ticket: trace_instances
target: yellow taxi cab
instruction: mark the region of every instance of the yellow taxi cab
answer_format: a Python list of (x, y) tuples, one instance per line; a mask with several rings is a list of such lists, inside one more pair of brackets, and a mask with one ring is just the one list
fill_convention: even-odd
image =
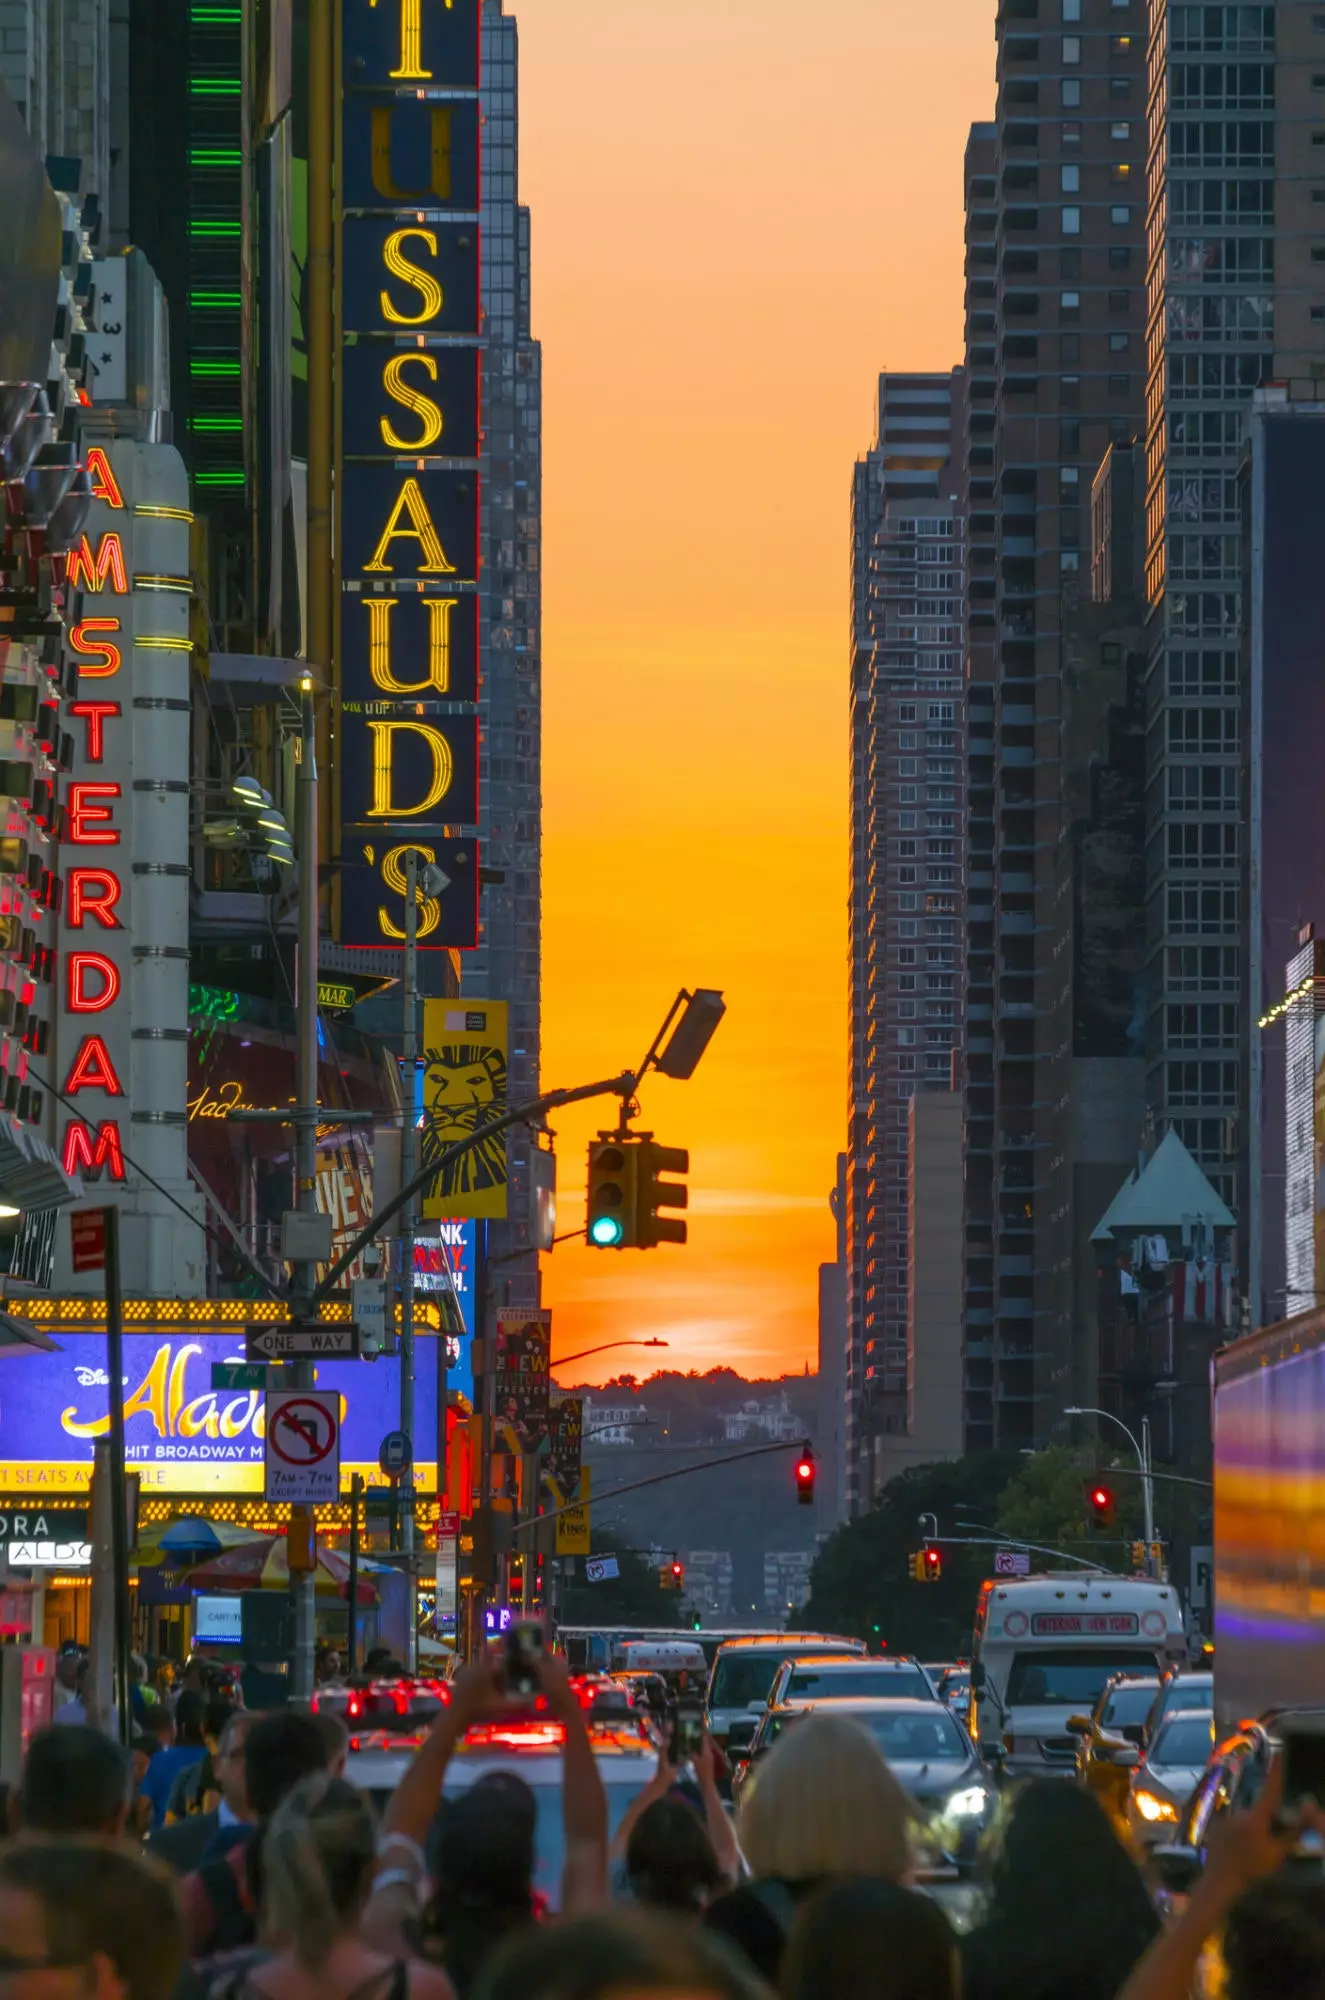
[(1077, 1738), (1076, 1775), (1098, 1798), (1121, 1831), (1127, 1831), (1127, 1811), (1131, 1772), (1141, 1757), (1145, 1725), (1159, 1686), (1158, 1674), (1120, 1672), (1108, 1678), (1090, 1714), (1070, 1716), (1066, 1726), (1068, 1733)]

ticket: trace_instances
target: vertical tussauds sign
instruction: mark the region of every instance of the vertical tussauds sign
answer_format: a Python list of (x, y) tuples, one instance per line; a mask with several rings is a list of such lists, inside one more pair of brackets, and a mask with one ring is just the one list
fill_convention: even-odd
[(480, 443), (479, 0), (341, 0), (337, 396), (339, 778), (341, 942), (355, 946), (392, 946), (404, 938), (405, 856), (410, 847), (440, 868), (448, 886), (419, 906), (419, 947), (471, 947), (477, 942), (479, 447)]

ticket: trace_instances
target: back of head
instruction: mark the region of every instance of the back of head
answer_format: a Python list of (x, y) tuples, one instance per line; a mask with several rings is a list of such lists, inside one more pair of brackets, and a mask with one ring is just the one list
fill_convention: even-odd
[(300, 1962), (309, 1969), (322, 1965), (339, 1935), (355, 1927), (368, 1893), (375, 1863), (376, 1828), (369, 1802), (347, 1781), (317, 1772), (300, 1780), (276, 1809), (267, 1825), (263, 1843), (263, 1887), (265, 1928), (291, 1944)]
[(725, 1880), (706, 1829), (691, 1805), (681, 1798), (665, 1797), (650, 1803), (631, 1831), (626, 1854), (626, 1869), (632, 1893), (639, 1903), (680, 1913), (697, 1914)]
[(175, 1727), (179, 1744), (197, 1747), (205, 1744), (205, 1727), (207, 1719), (208, 1697), (200, 1692), (185, 1690), (180, 1696), (175, 1709)]
[(768, 1989), (717, 1941), (695, 1927), (683, 1927), (655, 1912), (620, 1911), (539, 1928), (507, 1944), (493, 1959), (475, 1990), (475, 2000), (617, 2000), (628, 1994), (632, 2000), (666, 1996), (666, 2000), (760, 2000)]
[(427, 1857), (434, 1890), (423, 1923), (458, 1991), (467, 1995), (478, 1972), (504, 1938), (524, 1930), (533, 1924), (533, 1883), (537, 1806), (530, 1787), (513, 1774), (494, 1772), (457, 1797), (442, 1802), (429, 1834)]
[(140, 1728), (143, 1733), (152, 1737), (155, 1749), (174, 1738), (176, 1727), (174, 1714), (165, 1703), (159, 1702), (148, 1705), (141, 1719)]
[(1223, 1951), (1228, 2000), (1317, 2000), (1325, 1990), (1325, 1883), (1280, 1874), (1252, 1887), (1233, 1908), (1226, 1926)]
[(38, 1732), (31, 1740), (21, 1782), (20, 1809), (22, 1828), (28, 1832), (64, 1836), (99, 1835), (118, 1832), (129, 1799), (131, 1764), (123, 1748), (99, 1731), (83, 1725), (59, 1725)]
[(165, 1873), (123, 1845), (94, 1842), (44, 1841), (15, 1843), (0, 1851), (0, 1896), (7, 1890), (32, 1897), (42, 1907), (48, 1939), (71, 1964), (87, 1964), (99, 1953), (110, 1959), (130, 2000), (171, 2000), (184, 1966), (184, 1931), (173, 1885)]
[(759, 1768), (742, 1801), (739, 1823), (741, 1846), (755, 1876), (797, 1882), (864, 1873), (895, 1882), (909, 1865), (908, 1801), (872, 1736), (850, 1717), (814, 1712), (784, 1733)]
[(232, 1717), (241, 1712), (237, 1708), (232, 1696), (221, 1693), (215, 1693), (207, 1697), (203, 1725), (204, 1733), (208, 1740), (215, 1743), (219, 1741)]
[(326, 1770), (327, 1752), (326, 1737), (313, 1716), (289, 1709), (259, 1715), (244, 1735), (245, 1790), (250, 1809), (259, 1821), (266, 1821), (301, 1778)]
[(840, 1995), (856, 2000), (959, 2000), (959, 1966), (956, 1938), (943, 1911), (932, 1899), (900, 1885), (869, 1877), (831, 1884), (809, 1899), (796, 1918), (782, 1963), (781, 1990), (786, 2000), (834, 2000)]

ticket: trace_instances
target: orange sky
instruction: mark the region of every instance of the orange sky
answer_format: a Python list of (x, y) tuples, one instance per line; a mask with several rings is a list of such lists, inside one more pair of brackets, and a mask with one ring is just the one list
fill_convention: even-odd
[[(642, 1124), (691, 1153), (690, 1243), (647, 1253), (596, 1253), (567, 1242), (545, 1261), (545, 1298), (554, 1308), (554, 1357), (606, 1340), (661, 1336), (670, 1353), (619, 1353), (571, 1371), (580, 1379), (659, 1364), (778, 1372), (815, 1361), (817, 1264), (833, 1252), (827, 1197), (844, 1137), (848, 503), (851, 462), (871, 440), (874, 379), (881, 368), (945, 369), (961, 357), (961, 156), (969, 121), (991, 115), (992, 0), (839, 0), (824, 8), (775, 0), (506, 0), (519, 19), (522, 57), (522, 195), (533, 207), (533, 317), (544, 355), (544, 1085), (579, 1082), (640, 1059), (678, 986), (721, 986), (730, 1010), (693, 1082), (649, 1081)], [(600, 1122), (592, 1107), (558, 1119), (559, 1228), (583, 1223), (584, 1144)]]

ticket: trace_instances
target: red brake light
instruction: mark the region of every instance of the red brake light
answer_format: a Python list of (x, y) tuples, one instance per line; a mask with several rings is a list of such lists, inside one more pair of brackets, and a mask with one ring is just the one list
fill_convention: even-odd
[(362, 1713), (362, 1697), (357, 1693), (352, 1693), (347, 1704), (347, 1715), (351, 1720), (360, 1717)]
[(406, 1691), (398, 1689), (394, 1691), (394, 1705), (397, 1714), (401, 1716), (409, 1715), (410, 1697)]
[(499, 1747), (517, 1749), (546, 1748), (565, 1744), (565, 1729), (561, 1723), (552, 1721), (512, 1721), (473, 1725), (466, 1733), (465, 1744), (476, 1747)]

